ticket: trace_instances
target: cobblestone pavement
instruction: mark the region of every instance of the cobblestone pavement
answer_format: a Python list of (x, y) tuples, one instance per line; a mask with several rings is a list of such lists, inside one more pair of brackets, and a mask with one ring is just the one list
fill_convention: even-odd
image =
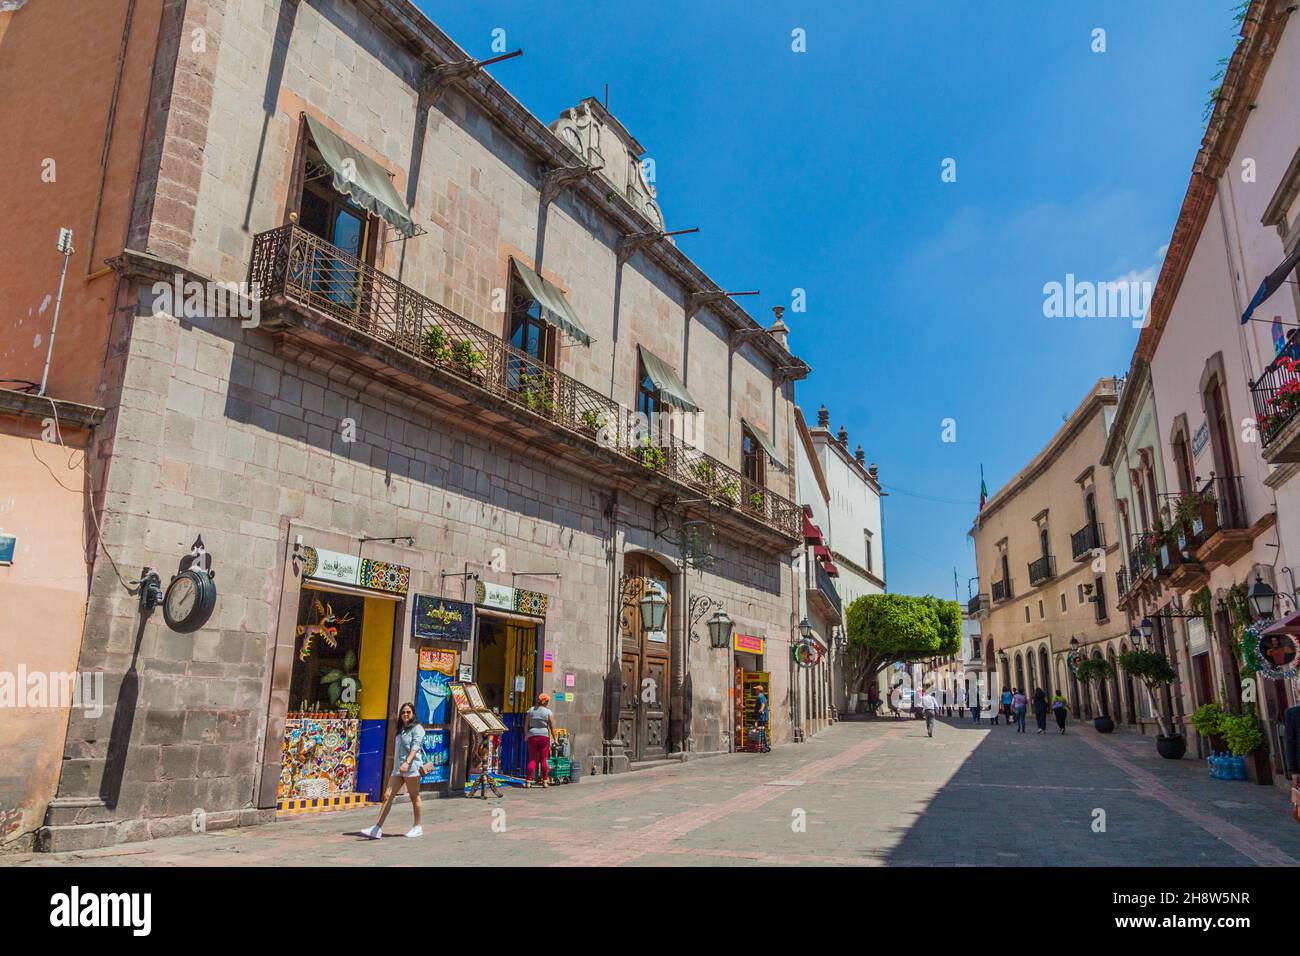
[[(1198, 760), (1162, 761), (1151, 738), (1122, 733), (1102, 737), (1088, 725), (1072, 725), (1067, 735), (1017, 734), (1009, 728), (954, 719), (938, 722), (932, 740), (919, 720), (885, 720), (836, 724), (802, 745), (785, 745), (766, 755), (736, 754), (541, 790), (507, 790), (503, 800), (426, 800), (423, 839), (404, 839), (411, 807), (399, 804), (390, 817), (390, 836), (376, 843), (357, 834), (375, 820), (375, 809), (333, 812), (260, 826), (75, 853), (0, 858), (8, 865), (496, 865), (966, 865), (1295, 865), (1300, 863), (1300, 828), (1287, 821), (1285, 791), (1249, 783), (1212, 781)], [(1096, 810), (1104, 811), (1105, 832), (1093, 832)]]

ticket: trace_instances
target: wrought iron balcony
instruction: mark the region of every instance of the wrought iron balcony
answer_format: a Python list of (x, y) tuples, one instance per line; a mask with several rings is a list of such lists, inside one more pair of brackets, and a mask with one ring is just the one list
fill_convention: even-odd
[(552, 425), (690, 490), (695, 497), (704, 496), (726, 512), (749, 518), (783, 535), (798, 538), (801, 508), (775, 492), (754, 482), (735, 469), (675, 437), (652, 445), (640, 441), (643, 426), (613, 399), (517, 349), (503, 339), (296, 225), (287, 225), (255, 236), (249, 278), (261, 301), (263, 314), (289, 304), (314, 311), (313, 320), (328, 318), (418, 363), (425, 380), (436, 385), (450, 378), (510, 405), (518, 416)]
[(1014, 593), (1012, 579), (1008, 579), (993, 582), (991, 586), (991, 601), (995, 604), (1007, 601), (1012, 597)]
[(1249, 383), (1263, 457), (1271, 463), (1300, 461), (1300, 420), (1297, 416), (1300, 405), (1300, 335), (1293, 329), (1282, 350), (1257, 379)]
[(1054, 557), (1050, 555), (1046, 555), (1028, 564), (1029, 583), (1034, 586), (1050, 579), (1055, 576), (1055, 570)]
[(976, 593), (968, 600), (968, 616), (975, 616), (979, 614), (983, 605), (983, 594)]
[(833, 609), (835, 617), (839, 620), (843, 620), (842, 602), (832, 578), (824, 569), (821, 562), (813, 561), (814, 573), (814, 587), (809, 595), (815, 594), (827, 604), (829, 609)]
[(1090, 523), (1071, 535), (1072, 555), (1075, 560), (1085, 560), (1094, 549), (1104, 547), (1104, 527), (1099, 523)]
[(1116, 591), (1118, 598), (1122, 599), (1127, 594), (1129, 587), (1129, 581), (1127, 571), (1121, 567), (1116, 573)]

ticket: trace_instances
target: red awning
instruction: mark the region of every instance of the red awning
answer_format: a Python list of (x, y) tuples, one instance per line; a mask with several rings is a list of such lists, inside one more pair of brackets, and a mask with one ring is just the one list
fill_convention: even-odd
[(835, 577), (839, 574), (837, 567), (828, 559), (823, 566), (824, 571), (830, 576)]
[(803, 534), (807, 542), (817, 545), (823, 545), (823, 540), (821, 532), (811, 520), (807, 513), (802, 515)]
[(831, 560), (831, 555), (828, 548), (821, 544), (816, 544), (813, 549), (815, 559), (829, 564)]
[(1281, 634), (1300, 635), (1300, 611), (1298, 611), (1269, 626), (1263, 633), (1266, 634)]

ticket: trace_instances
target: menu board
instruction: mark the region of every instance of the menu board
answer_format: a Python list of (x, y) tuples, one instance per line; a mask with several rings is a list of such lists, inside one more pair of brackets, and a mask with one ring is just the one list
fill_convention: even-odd
[(449, 685), (451, 700), (457, 713), (475, 733), (493, 735), (504, 733), (507, 728), (496, 713), (485, 705), (481, 692), (474, 682), (456, 682)]

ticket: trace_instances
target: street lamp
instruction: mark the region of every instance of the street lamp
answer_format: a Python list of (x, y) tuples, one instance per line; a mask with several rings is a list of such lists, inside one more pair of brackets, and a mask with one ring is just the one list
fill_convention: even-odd
[(658, 587), (647, 587), (646, 592), (639, 603), (640, 613), (643, 631), (656, 632), (664, 630), (667, 600)]
[(720, 608), (714, 612), (707, 624), (711, 647), (715, 649), (722, 649), (729, 645), (733, 627), (733, 622), (724, 610)]
[(1080, 647), (1080, 643), (1077, 638), (1077, 636), (1072, 636), (1069, 643), (1072, 653), (1077, 653)]
[(997, 652), (997, 657), (999, 662), (1005, 665), (1008, 660), (1008, 655), (1004, 649), (999, 649)]
[(798, 626), (799, 632), (802, 638), (806, 640), (811, 640), (813, 629), (806, 615), (800, 622)]
[(1137, 627), (1133, 627), (1128, 634), (1129, 638), (1135, 647), (1139, 647), (1143, 644), (1143, 639), (1141, 631)]
[(1139, 627), (1144, 640), (1149, 642), (1151, 639), (1153, 631), (1153, 625), (1151, 619), (1148, 617), (1144, 617), (1140, 623)]
[(1258, 574), (1256, 581), (1252, 586), (1248, 594), (1248, 601), (1254, 615), (1258, 619), (1272, 619), (1277, 595), (1273, 588), (1263, 581)]

